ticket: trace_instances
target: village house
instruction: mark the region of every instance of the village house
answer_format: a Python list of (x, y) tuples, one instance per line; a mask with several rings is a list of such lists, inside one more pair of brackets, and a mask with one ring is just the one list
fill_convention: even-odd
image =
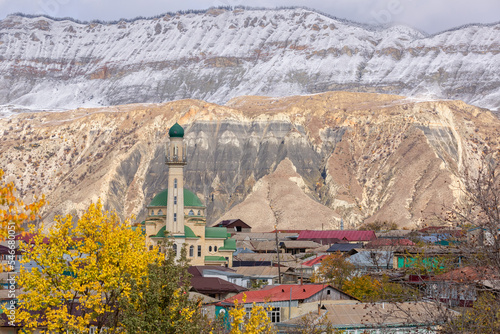
[(223, 227), (227, 228), (228, 232), (233, 233), (238, 233), (240, 232), (247, 233), (251, 232), (251, 227), (240, 219), (232, 219), (228, 220), (223, 220), (212, 226), (217, 227)]
[(300, 305), (304, 303), (321, 303), (327, 300), (355, 300), (357, 299), (329, 285), (321, 284), (309, 284), (299, 285), (282, 285), (272, 286), (256, 291), (249, 291), (245, 292), (246, 299), (243, 304), (243, 293), (224, 300), (217, 305), (221, 308), (228, 308), (234, 306), (234, 301), (236, 300), (244, 305), (248, 314), (254, 305), (262, 305), (270, 308), (268, 315), (272, 323), (278, 323), (294, 317), (298, 310)]

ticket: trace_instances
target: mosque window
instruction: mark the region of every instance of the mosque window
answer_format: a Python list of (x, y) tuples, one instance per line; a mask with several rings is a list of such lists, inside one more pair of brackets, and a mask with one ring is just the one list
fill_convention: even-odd
[(193, 216), (194, 215), (194, 211), (192, 210), (190, 210), (188, 214), (189, 216)]
[(201, 216), (201, 212), (202, 211), (198, 210), (198, 216)]
[(173, 249), (176, 256), (177, 256), (177, 244), (173, 244)]
[(177, 179), (174, 179), (174, 188), (177, 188)]
[(177, 196), (174, 196), (174, 205), (178, 204), (177, 203)]
[(151, 210), (151, 215), (154, 215), (154, 210)]
[(202, 256), (202, 249), (201, 245), (198, 245), (197, 250), (197, 256), (200, 257)]
[(212, 252), (212, 246), (209, 246), (208, 249), (209, 252)]
[(157, 214), (160, 215), (164, 214), (163, 213), (161, 209), (159, 210), (158, 210)]
[(174, 213), (173, 216), (173, 221), (176, 222), (177, 220), (177, 213)]
[(189, 255), (190, 257), (194, 257), (194, 247), (192, 244), (189, 248)]
[(214, 246), (214, 252), (217, 252), (217, 246)]

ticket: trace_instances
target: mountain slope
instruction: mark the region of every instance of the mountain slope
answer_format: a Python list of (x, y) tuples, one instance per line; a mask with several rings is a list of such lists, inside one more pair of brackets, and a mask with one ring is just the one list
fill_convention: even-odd
[[(188, 163), (185, 170), (186, 186), (193, 191), (207, 204), (210, 224), (252, 195), (256, 203), (263, 203), (263, 211), (268, 210), (271, 200), (276, 202), (276, 212), (281, 212), (280, 230), (297, 226), (291, 216), (304, 217), (298, 210), (310, 213), (317, 211), (319, 217), (344, 218), (345, 226), (357, 226), (364, 221), (391, 220), (402, 226), (430, 223), (441, 210), (452, 206), (459, 196), (460, 176), (464, 168), (476, 168), (486, 148), (498, 148), (500, 121), (487, 110), (473, 107), (459, 101), (418, 101), (393, 95), (334, 92), (313, 95), (272, 98), (253, 96), (234, 98), (225, 107), (197, 100), (184, 100), (161, 104), (140, 104), (97, 109), (81, 109), (65, 112), (26, 113), (0, 120), (0, 167), (20, 191), (20, 195), (28, 201), (33, 194), (46, 194), (50, 203), (45, 212), (48, 221), (56, 214), (77, 213), (99, 198), (125, 218), (135, 213), (140, 220), (144, 215), (144, 209), (154, 195), (167, 186), (167, 169), (163, 161), (168, 129), (177, 120), (185, 129), (185, 138), (188, 148)], [(268, 198), (262, 190), (267, 185), (284, 187), (278, 193), (291, 194), (299, 201), (281, 201), (272, 190)], [(247, 221), (268, 231), (269, 215)], [(328, 207), (320, 209), (307, 202), (311, 198)], [(305, 222), (303, 227), (319, 227), (322, 218), (314, 222)]]
[(74, 108), (84, 106), (115, 105), (129, 103), (162, 102), (187, 98), (200, 99), (219, 104), (241, 95), (281, 96), (339, 90), (389, 93), (422, 97), (458, 99), (492, 109), (500, 107), (500, 25), (470, 26), (427, 37), (410, 28), (400, 26), (369, 30), (359, 25), (333, 19), (305, 9), (259, 10), (234, 10), (212, 9), (204, 13), (169, 15), (159, 18), (109, 24), (90, 23), (82, 24), (67, 20), (57, 21), (43, 17), (33, 18), (10, 16), (0, 22), (0, 103), (39, 108)]

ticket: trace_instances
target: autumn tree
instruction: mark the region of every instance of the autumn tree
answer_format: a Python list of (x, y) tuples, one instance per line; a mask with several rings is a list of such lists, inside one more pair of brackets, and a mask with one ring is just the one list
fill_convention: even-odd
[(311, 279), (314, 282), (327, 282), (339, 289), (342, 289), (345, 282), (349, 280), (354, 274), (355, 266), (346, 259), (340, 252), (337, 252), (324, 258), (319, 268), (317, 273), (314, 273)]
[(105, 212), (100, 201), (95, 204), (91, 204), (88, 209), (80, 218), (74, 228), (71, 216), (56, 217), (54, 225), (45, 236), (41, 231), (32, 229), (33, 237), (30, 243), (22, 246), (25, 252), (18, 282), (25, 292), (20, 295), (16, 312), (16, 322), (23, 324), (25, 331), (29, 332), (39, 327), (44, 332), (86, 332), (91, 324), (100, 329), (107, 327), (110, 333), (116, 333), (121, 326), (121, 304), (130, 297), (133, 282), (147, 276), (148, 264), (159, 260), (158, 251), (146, 251), (144, 237), (139, 230), (133, 231), (128, 222), (121, 222), (116, 213)]
[(176, 253), (168, 243), (161, 248), (165, 250), (165, 257), (162, 261), (149, 264), (147, 276), (137, 280), (133, 280), (130, 298), (123, 301), (124, 314), (123, 319), (123, 325), (127, 332), (141, 334), (149, 333), (153, 334), (160, 333), (191, 333), (196, 334), (209, 331), (210, 325), (201, 313), (200, 302), (189, 299), (190, 275), (188, 271), (189, 263), (186, 256), (186, 249), (182, 248), (180, 257), (176, 260)]
[(35, 220), (38, 216), (40, 210), (45, 203), (45, 198), (43, 195), (40, 199), (36, 199), (32, 204), (26, 204), (16, 196), (16, 190), (14, 185), (12, 182), (8, 183), (4, 181), (4, 171), (0, 169), (0, 240), (5, 240), (9, 238), (13, 239), (14, 235), (22, 231), (22, 225), (26, 222)]
[(230, 325), (230, 334), (272, 334), (276, 332), (267, 313), (269, 309), (261, 305), (257, 305), (254, 303), (248, 316), (243, 305), (246, 300), (246, 296), (244, 293), (241, 303), (236, 299), (234, 302), (234, 307), (229, 310), (229, 316), (231, 320)]

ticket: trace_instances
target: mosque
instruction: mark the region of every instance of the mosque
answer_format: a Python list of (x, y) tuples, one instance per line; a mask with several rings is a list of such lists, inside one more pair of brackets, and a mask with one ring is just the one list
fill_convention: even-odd
[(169, 142), (166, 149), (166, 164), (168, 168), (168, 187), (156, 195), (147, 207), (147, 216), (143, 224), (145, 228), (147, 245), (151, 248), (159, 244), (166, 239), (173, 241), (173, 247), (178, 257), (182, 246), (187, 248), (187, 257), (192, 265), (209, 265), (232, 266), (232, 255), (236, 248), (235, 240), (231, 239), (226, 227), (206, 227), (206, 208), (195, 194), (184, 187), (183, 176), (184, 167), (187, 162), (187, 147), (184, 141), (184, 129), (176, 122), (169, 130)]

